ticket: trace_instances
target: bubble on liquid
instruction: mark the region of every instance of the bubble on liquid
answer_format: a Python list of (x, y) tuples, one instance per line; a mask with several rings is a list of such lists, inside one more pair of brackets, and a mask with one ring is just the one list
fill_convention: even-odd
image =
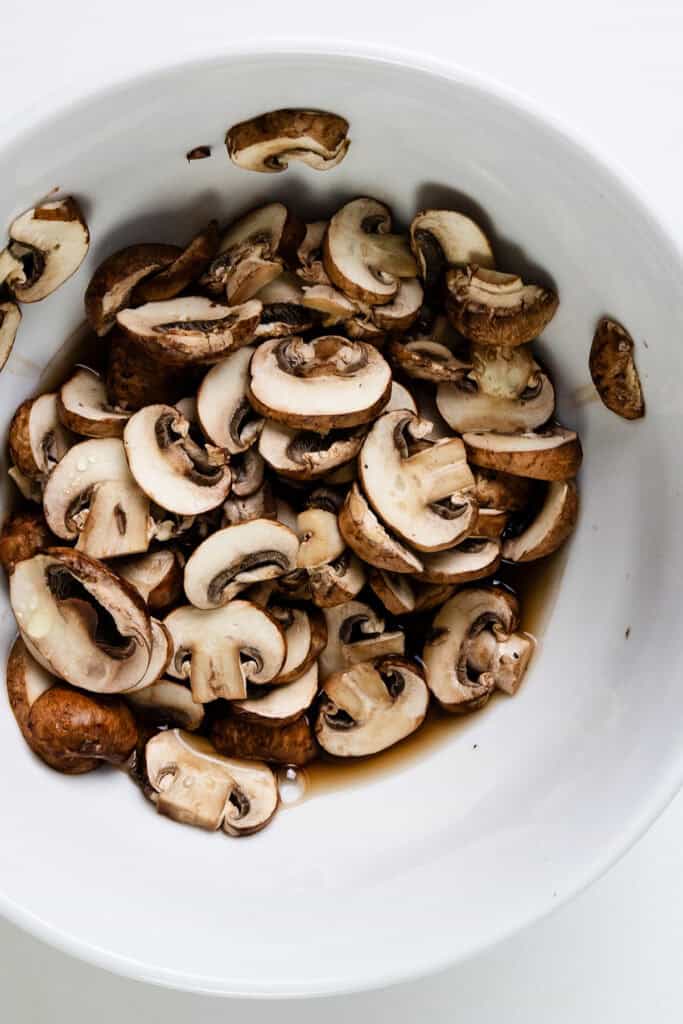
[(294, 766), (286, 766), (278, 771), (277, 776), (278, 788), (281, 802), (284, 807), (291, 807), (301, 803), (305, 796), (308, 788), (308, 780), (304, 770)]

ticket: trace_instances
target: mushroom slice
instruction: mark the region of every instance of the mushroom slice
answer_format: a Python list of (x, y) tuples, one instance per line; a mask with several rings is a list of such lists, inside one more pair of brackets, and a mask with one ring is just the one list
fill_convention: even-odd
[(355, 316), (343, 322), (342, 326), (344, 331), (349, 338), (354, 340), (363, 341), (377, 348), (381, 348), (386, 338), (386, 331), (376, 325), (370, 317), (365, 313), (360, 313)]
[(303, 675), (317, 660), (327, 641), (327, 630), (325, 620), (321, 612), (316, 609), (306, 610), (300, 608), (271, 604), (268, 608), (269, 613), (279, 624), (284, 631), (287, 651), (284, 663), (274, 682), (278, 684), (289, 683)]
[(345, 204), (330, 220), (323, 244), (323, 258), (325, 269), (333, 284), (351, 298), (376, 305), (390, 302), (398, 292), (400, 278), (414, 278), (417, 274), (417, 266), (405, 236), (390, 233), (392, 220), (389, 208), (375, 199), (362, 197)]
[(447, 309), (452, 325), (471, 341), (487, 345), (512, 347), (526, 343), (539, 336), (555, 314), (559, 303), (556, 293), (537, 285), (527, 285), (517, 276), (475, 266), (469, 266), (464, 269), (454, 269), (447, 272), (446, 283), (448, 291)]
[(326, 484), (333, 486), (344, 485), (355, 482), (357, 475), (357, 468), (356, 461), (354, 460), (342, 465), (322, 478)]
[(495, 264), (490, 242), (479, 226), (469, 217), (452, 210), (423, 210), (416, 215), (410, 225), (411, 248), (417, 260), (420, 275), (428, 289), (433, 289), (440, 283), (443, 273), (447, 268), (473, 264), (486, 268), (493, 268)]
[(258, 441), (264, 423), (263, 419), (255, 415), (247, 398), (249, 379), (249, 367), (254, 349), (244, 348), (233, 353), (212, 367), (201, 382), (197, 397), (197, 415), (203, 431), (212, 442), (233, 454), (244, 451)]
[(582, 449), (576, 433), (560, 426), (554, 426), (544, 431), (535, 433), (503, 434), (484, 432), (466, 432), (463, 437), (469, 460), (476, 465), (538, 480), (564, 480), (575, 476), (581, 463)]
[(320, 508), (308, 508), (297, 516), (297, 529), (300, 544), (297, 556), (297, 568), (314, 569), (318, 566), (332, 562), (340, 556), (345, 549), (344, 538), (340, 535), (336, 513)]
[(612, 319), (605, 317), (599, 321), (593, 340), (589, 360), (589, 368), (593, 382), (604, 405), (613, 412), (625, 419), (632, 420), (644, 417), (645, 407), (641, 384), (634, 360), (634, 345), (633, 340), (625, 328)]
[(69, 448), (70, 440), (69, 435), (60, 422), (58, 416), (57, 394), (53, 393), (46, 393), (34, 399), (28, 399), (21, 404), (13, 416), (9, 430), (9, 448), (13, 461), (22, 474), (31, 479), (39, 479), (45, 477), (61, 459)]
[(23, 264), (23, 281), (15, 277), (10, 281), (13, 294), (23, 304), (42, 300), (57, 289), (77, 271), (86, 256), (89, 246), (89, 232), (78, 203), (71, 196), (63, 199), (45, 202), (27, 211), (14, 220), (9, 230), (11, 241), (10, 254)]
[(319, 320), (304, 301), (304, 293), (298, 280), (294, 274), (285, 272), (259, 290), (255, 297), (261, 302), (263, 307), (259, 324), (256, 330), (256, 339), (280, 338), (298, 334), (311, 329)]
[(144, 676), (150, 660), (152, 637), (150, 618), (143, 601), (134, 589), (100, 562), (80, 552), (65, 548), (53, 548), (17, 564), (10, 578), (10, 600), (21, 633), (29, 650), (45, 667), (72, 684), (93, 692), (117, 693), (135, 686)]
[(501, 561), (501, 547), (499, 542), (483, 538), (469, 538), (455, 547), (449, 550), (423, 556), (424, 569), (419, 577), (429, 583), (442, 583), (455, 584), (483, 578), (494, 573)]
[(435, 616), (431, 635), (424, 647), (423, 658), (426, 670), (427, 685), (441, 705), (449, 711), (462, 712), (474, 710), (486, 703), (495, 687), (513, 695), (520, 685), (533, 651), (533, 641), (528, 635), (517, 632), (519, 617), (518, 603), (512, 594), (496, 586), (463, 589), (448, 601)]
[(159, 732), (147, 742), (145, 753), (146, 773), (154, 793), (152, 797), (159, 812), (178, 822), (214, 831), (220, 829), (232, 836), (248, 835), (259, 830), (268, 824), (278, 807), (278, 791), (275, 777), (268, 765), (223, 757), (206, 739), (178, 729)]
[(319, 434), (308, 430), (297, 430), (267, 419), (259, 439), (259, 451), (265, 460), (279, 475), (296, 480), (315, 479), (355, 459), (362, 445), (366, 431), (362, 427)]
[(456, 589), (455, 586), (448, 584), (433, 584), (423, 583), (416, 581), (413, 587), (415, 595), (415, 605), (413, 611), (417, 613), (425, 612), (440, 607), (452, 596)]
[(242, 498), (237, 497), (229, 498), (223, 503), (221, 526), (226, 527), (248, 522), (259, 519), (277, 519), (277, 507), (271, 484), (267, 480), (259, 489), (252, 494)]
[(318, 171), (330, 170), (342, 161), (351, 141), (347, 138), (349, 124), (343, 117), (323, 111), (300, 109), (281, 109), (266, 113), (237, 124), (230, 128), (226, 136), (226, 144), (230, 159), (239, 166), (248, 170), (270, 173), (285, 171), (290, 161), (299, 161)]
[(471, 368), (468, 373), (468, 378), (475, 383), (481, 394), (500, 399), (517, 399), (535, 387), (540, 370), (533, 357), (531, 344), (513, 347), (484, 345), (472, 343), (470, 347)]
[(415, 594), (410, 582), (404, 575), (374, 568), (369, 574), (368, 583), (373, 591), (381, 601), (385, 608), (393, 615), (411, 614), (415, 607)]
[(172, 549), (164, 548), (136, 558), (116, 563), (116, 571), (136, 589), (151, 610), (158, 611), (166, 608), (177, 600), (182, 591), (183, 563), (181, 556)]
[(145, 277), (136, 286), (132, 295), (132, 304), (137, 305), (148, 302), (162, 301), (174, 298), (187, 288), (190, 284), (198, 279), (215, 255), (218, 248), (219, 238), (217, 221), (211, 220), (188, 244), (176, 258), (163, 269)]
[(395, 573), (420, 573), (423, 564), (416, 555), (394, 538), (389, 533), (375, 515), (355, 483), (347, 495), (339, 515), (339, 528), (345, 541), (363, 561), (375, 567)]
[(388, 403), (383, 410), (385, 412), (391, 412), (401, 410), (407, 410), (417, 415), (418, 411), (417, 406), (413, 397), (405, 386), (395, 381), (392, 381), (391, 395)]
[(173, 726), (194, 732), (202, 726), (205, 714), (203, 705), (195, 703), (192, 698), (191, 690), (184, 684), (167, 679), (162, 679), (144, 688), (125, 694), (125, 699), (133, 708), (137, 715), (157, 726)]
[(152, 534), (148, 496), (141, 491), (130, 472), (122, 441), (117, 438), (97, 438), (81, 442), (70, 449), (49, 476), (43, 492), (43, 508), (48, 525), (57, 536), (65, 540), (77, 541), (77, 549), (95, 558), (106, 558), (147, 551)]
[(261, 304), (254, 300), (239, 305), (225, 306), (203, 297), (181, 297), (163, 302), (151, 302), (134, 309), (125, 309), (117, 314), (117, 322), (127, 336), (143, 345), (148, 352), (163, 362), (171, 364), (209, 364), (217, 362), (234, 350), (248, 344), (254, 337), (261, 313)]
[(21, 319), (21, 312), (17, 304), (11, 301), (0, 301), (0, 371), (2, 370), (10, 356), (14, 343)]
[(298, 677), (287, 683), (270, 688), (262, 687), (263, 695), (255, 693), (253, 697), (231, 703), (231, 711), (237, 717), (272, 724), (284, 725), (294, 721), (302, 716), (310, 707), (318, 693), (318, 665), (314, 662)]
[(149, 664), (141, 680), (125, 691), (126, 695), (149, 687), (161, 678), (168, 668), (173, 652), (173, 643), (169, 632), (163, 623), (151, 617), (151, 628), (152, 644)]
[(114, 326), (117, 313), (128, 305), (134, 289), (140, 281), (174, 263), (183, 252), (175, 245), (153, 244), (139, 244), (127, 247), (112, 254), (98, 266), (85, 292), (85, 313), (88, 321), (98, 335), (103, 336)]
[(433, 340), (425, 339), (404, 342), (394, 339), (388, 345), (388, 356), (390, 364), (412, 378), (439, 383), (445, 381), (458, 381), (463, 380), (471, 365), (457, 358), (447, 346)]
[(373, 419), (390, 398), (391, 370), (379, 352), (370, 344), (349, 341), (342, 337), (329, 335), (308, 342), (300, 338), (267, 341), (258, 347), (251, 361), (250, 402), (260, 414), (290, 426), (325, 432), (330, 429), (355, 426)]
[[(361, 562), (348, 548), (335, 560), (309, 571), (310, 597), (316, 606), (323, 608), (334, 607), (352, 600), (361, 590), (366, 580), (365, 570)], [(282, 587), (283, 579), (279, 585)]]
[(452, 429), (460, 433), (479, 430), (505, 433), (518, 431), (525, 432), (532, 431), (548, 421), (552, 417), (555, 406), (554, 389), (549, 377), (537, 368), (537, 372), (530, 380), (527, 389), (517, 398), (492, 397), (484, 393), (468, 378), (462, 378), (458, 383), (442, 383), (437, 387), (436, 401), (439, 412)]
[(358, 304), (328, 283), (308, 286), (303, 289), (302, 303), (305, 308), (314, 310), (323, 315), (322, 323), (326, 328), (348, 320), (356, 315), (359, 310)]
[(140, 487), (161, 508), (183, 516), (197, 515), (215, 508), (224, 501), (230, 490), (231, 474), (223, 451), (210, 446), (199, 446), (190, 435), (190, 425), (173, 406), (159, 404), (145, 407), (130, 417), (124, 432), (124, 445), (131, 472)]
[(414, 732), (424, 721), (430, 695), (423, 677), (414, 664), (402, 658), (390, 656), (359, 664), (334, 674), (325, 680), (324, 693), (315, 728), (317, 740), (328, 753), (340, 757), (356, 757), (374, 754), (395, 744)]
[(385, 621), (368, 605), (359, 601), (352, 600), (342, 604), (324, 609), (328, 639), (326, 648), (321, 653), (319, 660), (320, 675), (323, 681), (334, 672), (340, 671), (349, 665), (387, 654), (404, 654), (404, 634), (400, 631), (385, 631)]
[(256, 447), (252, 446), (244, 451), (233, 455), (230, 460), (230, 466), (232, 478), (231, 487), (231, 494), (239, 498), (248, 497), (256, 492), (264, 484), (265, 470), (265, 462)]
[(185, 566), (184, 585), (187, 598), (196, 608), (209, 609), (223, 606), (252, 583), (277, 577), (296, 568), (299, 539), (289, 528), (274, 520), (259, 519), (225, 528), (212, 534), (196, 548)]
[(466, 461), (465, 448), (460, 438), (443, 439), (410, 456), (405, 433), (421, 429), (425, 423), (407, 411), (396, 411), (382, 416), (371, 429), (359, 456), (359, 472), (364, 491), (371, 506), (380, 519), (403, 540), (421, 551), (436, 551), (451, 547), (469, 534), (476, 518), (477, 504), (470, 493), (475, 482)]
[(229, 304), (244, 303), (283, 272), (285, 260), (295, 257), (295, 252), (304, 232), (304, 228), (282, 203), (272, 203), (252, 209), (232, 223), (220, 239), (218, 253), (200, 280), (200, 285), (215, 295), (227, 295)]
[(475, 482), (475, 496), (481, 508), (494, 509), (510, 512), (521, 511), (529, 505), (533, 491), (538, 485), (529, 479), (475, 466), (473, 470)]
[(180, 607), (169, 614), (164, 621), (173, 641), (174, 652), (167, 672), (177, 678), (190, 678), (193, 698), (198, 703), (205, 703), (221, 697), (230, 700), (247, 698), (247, 681), (257, 684), (270, 683), (279, 673), (285, 660), (286, 645), (283, 631), (273, 618), (261, 608), (247, 601), (235, 600), (221, 608), (205, 611), (189, 606)]
[(299, 265), (296, 270), (297, 276), (308, 285), (330, 285), (330, 280), (324, 268), (322, 257), (322, 249), (324, 237), (329, 223), (327, 219), (306, 223), (304, 236), (296, 251), (296, 255)]
[(118, 410), (137, 411), (146, 405), (175, 400), (188, 386), (188, 367), (164, 362), (146, 350), (145, 346), (130, 339), (118, 327), (110, 333), (106, 375), (106, 389), (109, 401)]
[(505, 539), (503, 545), (503, 558), (515, 562), (526, 562), (549, 555), (564, 543), (574, 530), (578, 515), (578, 495), (574, 480), (550, 482), (543, 502), (535, 518), (518, 536)]
[(30, 558), (56, 541), (41, 512), (33, 509), (27, 510), (19, 509), (11, 514), (5, 521), (0, 532), (0, 563), (7, 573), (11, 574), (17, 562)]
[(502, 510), (491, 508), (485, 508), (479, 507), (477, 519), (472, 530), (472, 536), (476, 538), (485, 538), (493, 540), (498, 540), (508, 524), (509, 516), (507, 512)]
[(42, 504), (42, 481), (37, 479), (31, 479), (24, 474), (15, 466), (10, 466), (7, 471), (9, 478), (13, 481), (23, 498), (31, 502), (38, 504)]
[(308, 718), (302, 715), (290, 723), (274, 723), (266, 719), (249, 719), (232, 713), (214, 721), (211, 734), (214, 745), (223, 754), (285, 765), (304, 765), (315, 759), (319, 752)]
[(401, 280), (395, 297), (388, 303), (371, 307), (371, 318), (376, 327), (384, 331), (404, 332), (408, 330), (415, 322), (419, 315), (423, 300), (423, 289), (416, 277), (411, 279)]
[(57, 409), (59, 417), (63, 425), (74, 433), (93, 438), (108, 437), (121, 437), (130, 413), (113, 407), (109, 404), (106, 388), (100, 376), (94, 371), (85, 367), (79, 367), (72, 376), (61, 388), (58, 394)]

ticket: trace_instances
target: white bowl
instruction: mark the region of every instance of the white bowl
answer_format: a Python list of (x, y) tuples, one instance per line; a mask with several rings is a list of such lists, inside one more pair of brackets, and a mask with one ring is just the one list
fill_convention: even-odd
[[(520, 694), (455, 724), (448, 740), (368, 784), (312, 799), (281, 814), (266, 832), (242, 842), (178, 826), (156, 815), (122, 774), (108, 771), (74, 779), (51, 772), (29, 754), (3, 701), (0, 711), (0, 774), (3, 779), (0, 908), (10, 919), (63, 949), (122, 974), (197, 991), (255, 995), (315, 994), (377, 986), (462, 960), (560, 904), (607, 868), (662, 809), (681, 781), (683, 720), (679, 595), (683, 555), (680, 508), (683, 353), (683, 270), (679, 253), (632, 190), (577, 143), (519, 103), (456, 72), (358, 56), (272, 50), (165, 70), (91, 97), (2, 143), (0, 224), (58, 185), (83, 200), (93, 239), (87, 263), (56, 295), (26, 311), (17, 346), (0, 382), (4, 428), (17, 404), (38, 386), (42, 369), (82, 319), (82, 295), (91, 271), (106, 254), (127, 242), (183, 240), (210, 215), (229, 216), (262, 198), (285, 197), (306, 213), (322, 213), (353, 194), (373, 194), (390, 202), (400, 219), (432, 203), (474, 211), (494, 233), (495, 248), (505, 269), (550, 272), (560, 289), (561, 307), (542, 344), (559, 384), (561, 419), (580, 430), (585, 450), (581, 520), (538, 656)], [(315, 106), (342, 113), (351, 121), (352, 147), (342, 166), (324, 175), (296, 165), (280, 176), (256, 176), (230, 165), (222, 145), (224, 131), (234, 121), (282, 105)], [(589, 346), (596, 320), (606, 312), (625, 322), (634, 337), (648, 406), (645, 420), (627, 424), (587, 397)], [(5, 651), (15, 631), (4, 593), (0, 640)], [(185, 151), (206, 142), (214, 145), (213, 159), (187, 163)]]

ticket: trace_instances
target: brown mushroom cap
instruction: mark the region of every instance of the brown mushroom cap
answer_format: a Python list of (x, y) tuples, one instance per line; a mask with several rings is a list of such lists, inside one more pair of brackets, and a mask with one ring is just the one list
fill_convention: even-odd
[(22, 316), (19, 308), (17, 304), (11, 301), (0, 301), (0, 371), (2, 370), (10, 356), (16, 337)]
[(0, 532), (0, 564), (9, 575), (18, 562), (30, 558), (55, 542), (55, 538), (48, 526), (41, 511), (31, 510), (13, 512), (5, 521)]
[(217, 221), (213, 220), (196, 234), (178, 256), (163, 269), (144, 277), (132, 291), (132, 305), (166, 300), (174, 298), (187, 288), (190, 284), (198, 279), (215, 255), (218, 247), (219, 238)]
[(47, 201), (27, 211), (14, 220), (9, 229), (11, 241), (10, 252), (22, 261), (27, 260), (30, 271), (24, 266), (24, 281), (14, 279), (11, 283), (12, 293), (22, 303), (40, 301), (52, 293), (74, 274), (84, 260), (89, 248), (89, 235), (88, 228), (78, 203), (71, 196), (63, 199)]
[(617, 322), (605, 316), (598, 324), (593, 340), (589, 360), (589, 366), (592, 379), (602, 401), (608, 409), (625, 419), (632, 420), (643, 417), (645, 413), (645, 406), (640, 379), (635, 365), (633, 340), (627, 331)]
[(419, 577), (429, 583), (460, 584), (492, 575), (500, 564), (501, 556), (501, 547), (498, 541), (479, 538), (469, 538), (451, 549), (423, 556), (423, 570)]
[(471, 341), (491, 346), (517, 346), (530, 341), (539, 336), (555, 314), (560, 300), (554, 292), (536, 285), (525, 285), (518, 276), (469, 265), (466, 269), (453, 269), (448, 272), (446, 280), (448, 290), (447, 309), (452, 325)]
[(370, 421), (383, 407), (390, 397), (391, 373), (389, 366), (374, 347), (362, 342), (351, 342), (340, 336), (323, 336), (309, 342), (296, 338), (268, 341), (257, 347), (251, 362), (250, 402), (260, 414), (293, 427), (302, 427), (323, 432), (333, 428), (355, 426)]
[(272, 723), (265, 720), (257, 720), (231, 715), (216, 720), (212, 725), (211, 738), (217, 750), (224, 755), (268, 762), (284, 765), (304, 765), (317, 758), (318, 750), (311, 727), (306, 717), (300, 717), (288, 723)]
[(474, 494), (480, 507), (510, 512), (519, 511), (525, 508), (530, 502), (534, 488), (539, 485), (526, 478), (492, 470), (478, 466), (474, 466), (473, 471), (475, 486)]
[(397, 573), (420, 573), (423, 564), (416, 555), (392, 536), (374, 514), (355, 483), (348, 493), (339, 515), (339, 528), (345, 541), (363, 561), (375, 567)]
[(415, 593), (410, 581), (404, 575), (383, 570), (374, 569), (369, 573), (368, 582), (373, 591), (381, 601), (384, 606), (391, 614), (402, 615), (411, 613), (415, 608)]
[(458, 712), (474, 710), (484, 705), (496, 687), (512, 694), (519, 687), (533, 650), (533, 642), (528, 635), (516, 632), (518, 624), (518, 602), (511, 593), (496, 586), (462, 589), (440, 609), (434, 619), (431, 637), (426, 642), (423, 653), (427, 684), (439, 703), (448, 710)]
[(88, 437), (121, 437), (130, 413), (114, 408), (109, 404), (105, 384), (96, 372), (85, 367), (79, 367), (71, 377), (62, 386), (58, 394), (57, 403), (58, 416), (65, 427), (75, 433)]
[(286, 170), (291, 160), (299, 161), (316, 170), (328, 170), (340, 163), (346, 154), (350, 143), (347, 137), (349, 126), (345, 118), (324, 111), (300, 109), (280, 109), (263, 114), (232, 126), (226, 136), (226, 145), (230, 159), (237, 165), (247, 170), (274, 173)]
[(110, 333), (106, 377), (106, 390), (110, 404), (118, 409), (136, 411), (147, 405), (170, 401), (180, 397), (188, 387), (188, 367), (163, 362), (149, 353), (142, 344), (129, 339), (118, 327)]
[(137, 742), (137, 730), (133, 716), (124, 702), (117, 698), (96, 697), (56, 684), (31, 705), (28, 728), (34, 739), (37, 752), (48, 754), (53, 768), (63, 759), (69, 764), (73, 758), (93, 758), (114, 764), (122, 764), (128, 759)]
[(429, 289), (439, 285), (443, 272), (449, 267), (473, 264), (490, 269), (495, 265), (490, 243), (480, 227), (470, 218), (456, 211), (433, 209), (419, 212), (413, 219), (410, 226), (411, 247), (418, 263), (420, 275)]
[(544, 500), (537, 514), (523, 532), (517, 536), (506, 539), (503, 544), (503, 558), (515, 562), (526, 562), (549, 555), (563, 544), (574, 530), (578, 516), (578, 495), (576, 485), (573, 480), (553, 482), (549, 484)]
[(13, 462), (25, 476), (34, 479), (45, 477), (59, 461), (68, 449), (71, 439), (59, 420), (57, 406), (57, 395), (53, 393), (45, 393), (36, 398), (24, 401), (15, 412), (9, 427), (9, 447)]
[(480, 432), (467, 432), (463, 436), (468, 458), (474, 464), (482, 467), (539, 480), (564, 480), (575, 476), (581, 464), (582, 450), (576, 433), (559, 426), (553, 426), (547, 430), (535, 433), (503, 434)]
[(99, 336), (103, 336), (114, 326), (117, 313), (128, 305), (133, 290), (140, 281), (174, 263), (183, 252), (175, 245), (151, 244), (139, 244), (129, 246), (110, 255), (99, 265), (90, 281), (85, 294), (85, 313), (88, 321)]
[(499, 509), (479, 507), (477, 519), (472, 530), (472, 537), (480, 539), (486, 538), (493, 540), (498, 540), (508, 524), (509, 516), (508, 512)]

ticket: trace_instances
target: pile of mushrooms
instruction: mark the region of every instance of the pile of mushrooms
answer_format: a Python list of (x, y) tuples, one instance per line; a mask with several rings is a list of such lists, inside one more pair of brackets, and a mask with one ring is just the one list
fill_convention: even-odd
[[(19, 633), (7, 666), (9, 700), (30, 749), (59, 772), (82, 773), (108, 762), (126, 766), (160, 813), (179, 821), (239, 837), (269, 823), (278, 805), (277, 766), (303, 766), (322, 756), (346, 759), (377, 754), (420, 728), (431, 702), (458, 714), (480, 708), (495, 691), (517, 692), (533, 651), (533, 639), (521, 629), (519, 600), (501, 580), (501, 565), (545, 558), (565, 542), (575, 526), (581, 446), (576, 433), (555, 421), (555, 387), (534, 344), (559, 306), (553, 290), (498, 269), (491, 244), (479, 225), (455, 210), (423, 210), (401, 231), (383, 201), (360, 196), (321, 221), (305, 223), (283, 202), (267, 202), (221, 228), (211, 221), (184, 246), (138, 243), (112, 254), (95, 270), (85, 292), (85, 312), (103, 365), (76, 367), (58, 390), (21, 403), (10, 429), (11, 476), (24, 499), (1, 531), (0, 550)], [(0, 268), (19, 301), (33, 301), (73, 271), (87, 250), (87, 228), (67, 203), (68, 220), (49, 205), (16, 222)], [(230, 129), (229, 154), (242, 167), (276, 172), (295, 159), (323, 170), (341, 160), (348, 146), (344, 119), (325, 124), (315, 112), (282, 112)], [(55, 256), (54, 240), (66, 223), (69, 232)]]

